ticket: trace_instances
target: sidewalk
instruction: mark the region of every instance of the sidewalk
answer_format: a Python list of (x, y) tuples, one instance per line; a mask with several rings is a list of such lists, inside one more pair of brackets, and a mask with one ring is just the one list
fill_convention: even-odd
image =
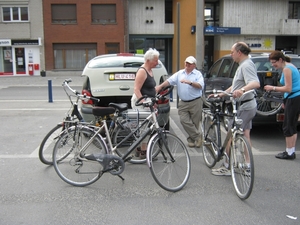
[(45, 77), (37, 76), (0, 76), (0, 88), (11, 86), (48, 86), (48, 80), (51, 80), (52, 84), (52, 86), (61, 86), (64, 80), (67, 79), (71, 78), (72, 80), (72, 85), (75, 86), (82, 86), (84, 79), (85, 78), (81, 76), (82, 71), (78, 71), (58, 72), (47, 71)]

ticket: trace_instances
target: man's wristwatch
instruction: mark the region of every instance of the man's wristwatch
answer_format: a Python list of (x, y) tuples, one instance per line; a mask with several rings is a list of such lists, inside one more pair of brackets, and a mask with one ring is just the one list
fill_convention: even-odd
[(240, 89), (244, 92), (242, 93), (245, 93), (245, 89), (243, 88)]
[(192, 85), (194, 83), (192, 82), (189, 84)]

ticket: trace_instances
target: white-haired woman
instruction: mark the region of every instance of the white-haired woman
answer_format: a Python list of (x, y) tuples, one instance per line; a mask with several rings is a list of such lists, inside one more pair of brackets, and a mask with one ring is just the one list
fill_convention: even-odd
[[(134, 86), (134, 93), (131, 100), (131, 107), (134, 109), (142, 109), (142, 106), (135, 106), (136, 101), (143, 96), (146, 95), (149, 97), (154, 97), (156, 94), (156, 88), (155, 90), (156, 83), (153, 74), (152, 68), (154, 68), (157, 66), (159, 57), (159, 52), (155, 49), (150, 48), (144, 55), (144, 63), (138, 70), (136, 74)], [(146, 144), (143, 140), (141, 147), (136, 150), (139, 152), (141, 158), (145, 158), (146, 152), (147, 142)]]

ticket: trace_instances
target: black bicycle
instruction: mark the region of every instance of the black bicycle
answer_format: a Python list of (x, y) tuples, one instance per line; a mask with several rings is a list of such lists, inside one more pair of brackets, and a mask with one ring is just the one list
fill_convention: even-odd
[[(202, 123), (203, 143), (202, 142), (203, 157), (206, 164), (209, 168), (215, 167), (213, 166), (225, 156), (229, 162), (230, 166), (232, 180), (236, 193), (240, 199), (247, 199), (251, 194), (254, 182), (254, 164), (251, 146), (247, 138), (245, 138), (243, 131), (240, 127), (243, 121), (237, 117), (237, 101), (232, 97), (232, 93), (228, 93), (224, 91), (218, 91), (214, 90), (215, 96), (207, 99), (211, 104), (210, 109), (203, 108), (203, 119)], [(224, 116), (228, 118), (232, 118), (232, 125), (228, 130), (223, 144), (221, 138), (221, 121)], [(224, 113), (221, 106), (224, 100), (216, 95), (218, 93), (223, 93), (230, 97), (230, 101), (232, 104), (232, 113)], [(230, 142), (230, 152), (228, 156), (225, 150)], [(245, 94), (251, 92), (252, 91), (245, 92)]]

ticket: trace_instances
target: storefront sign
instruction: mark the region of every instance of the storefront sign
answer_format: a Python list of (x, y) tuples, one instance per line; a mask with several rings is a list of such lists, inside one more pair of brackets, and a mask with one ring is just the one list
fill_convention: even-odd
[(218, 27), (208, 26), (204, 28), (204, 34), (241, 34), (241, 28), (239, 27)]
[(0, 39), (0, 46), (11, 46), (11, 40), (9, 39)]
[(12, 45), (22, 45), (20, 46), (29, 45), (39, 45), (39, 40), (37, 39), (35, 40), (12, 40)]

